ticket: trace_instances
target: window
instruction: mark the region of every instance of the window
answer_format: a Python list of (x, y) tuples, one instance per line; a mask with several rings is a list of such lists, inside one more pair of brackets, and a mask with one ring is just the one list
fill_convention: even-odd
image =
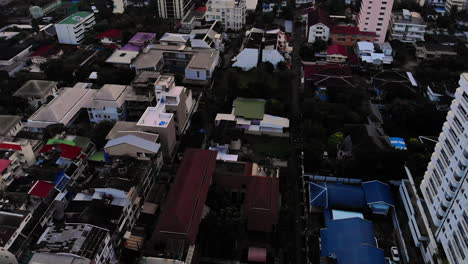
[(371, 18), (367, 17), (366, 16), (366, 20), (369, 20)]
[(383, 6), (382, 5), (381, 10), (385, 10), (386, 8), (387, 7)]
[(455, 152), (453, 148), (451, 143), (446, 139), (445, 138), (444, 142), (447, 147), (447, 148), (449, 151), (450, 155), (453, 155)]
[(382, 26), (382, 23), (377, 23), (377, 26)]
[(378, 18), (379, 21), (383, 21), (383, 18)]
[(379, 15), (383, 16), (385, 13), (384, 12), (380, 12)]
[(372, 12), (367, 12), (368, 15), (372, 14), (370, 13)]

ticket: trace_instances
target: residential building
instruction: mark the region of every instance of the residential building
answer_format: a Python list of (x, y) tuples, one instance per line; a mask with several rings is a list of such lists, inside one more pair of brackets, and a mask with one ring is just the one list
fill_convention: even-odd
[(10, 137), (14, 137), (20, 132), (23, 127), (20, 116), (8, 115), (0, 115), (0, 124), (3, 124), (0, 128), (0, 136)]
[[(144, 70), (161, 70), (164, 66), (164, 69), (172, 73), (183, 73), (185, 77), (184, 82), (189, 82), (195, 84), (205, 84), (209, 82), (213, 76), (214, 70), (218, 66), (220, 59), (219, 51), (208, 48), (193, 48), (183, 44), (179, 41), (174, 42), (174, 34), (170, 39), (170, 41), (161, 41), (157, 44), (153, 44), (143, 51), (132, 63), (130, 67), (135, 69), (137, 72)], [(179, 43), (178, 45), (174, 45), (174, 43)]]
[(116, 14), (122, 14), (124, 13), (126, 8), (128, 4), (128, 1), (126, 0), (113, 0), (113, 13)]
[(111, 120), (115, 121), (120, 120), (126, 120), (126, 98), (128, 86), (111, 84), (107, 84), (102, 86), (84, 106), (87, 110), (90, 122), (98, 123), (104, 120)]
[(148, 107), (139, 120), (136, 125), (136, 126), (141, 128), (144, 131), (158, 134), (161, 139), (161, 146), (162, 144), (164, 155), (169, 158), (173, 153), (177, 142), (176, 135), (177, 130), (175, 126), (174, 114), (167, 111), (166, 104), (162, 103), (158, 103), (155, 107)]
[(90, 89), (92, 83), (78, 83), (72, 88), (62, 88), (54, 99), (48, 103), (41, 106), (34, 114), (29, 117), (25, 126), (29, 131), (36, 132), (42, 132), (45, 127), (52, 124), (56, 124), (60, 123), (67, 126), (72, 124), (82, 109), (87, 109), (89, 120), (92, 122), (99, 122), (103, 120), (123, 120), (126, 116), (126, 94), (127, 86), (117, 85), (105, 85), (99, 89)]
[(0, 54), (0, 72), (6, 72), (10, 77), (14, 77), (17, 72), (25, 67), (28, 61), (27, 57), (32, 53), (32, 44), (36, 41), (32, 38), (33, 32), (31, 25), (13, 24), (5, 26), (0, 29), (0, 39), (3, 40), (0, 44), (0, 50), (3, 50)]
[(36, 252), (34, 253), (33, 253), (32, 257), (29, 262), (29, 264), (45, 264), (52, 263), (81, 264), (91, 264), (91, 260), (85, 258), (72, 255), (63, 255), (59, 254), (43, 253)]
[(428, 60), (437, 59), (443, 57), (455, 56), (458, 54), (457, 53), (453, 47), (449, 46), (442, 45), (434, 43), (430, 43), (418, 41), (414, 43), (414, 45), (416, 49), (416, 57), (421, 60)]
[(91, 261), (93, 263), (100, 264), (109, 263), (113, 264), (118, 263), (116, 255), (115, 249), (111, 242), (109, 230), (88, 224), (68, 223), (63, 226), (52, 226), (48, 227), (39, 239), (37, 243), (35, 252), (46, 253), (69, 256), (79, 256)]
[(460, 85), (455, 94), (455, 100), (453, 100), (447, 115), (447, 119), (443, 126), (442, 130), (420, 187), (423, 198), (428, 210), (430, 219), (435, 227), (434, 236), (436, 241), (441, 244), (449, 263), (464, 263), (467, 259), (468, 246), (466, 243), (466, 238), (468, 213), (467, 206), (468, 200), (466, 194), (467, 189), (468, 155), (468, 138), (467, 134), (468, 128), (468, 73), (463, 73), (460, 78), (459, 85)]
[(24, 169), (33, 165), (36, 161), (36, 156), (35, 152), (39, 141), (22, 139), (4, 138), (0, 138), (0, 189), (3, 190), (7, 188), (15, 179), (26, 176)]
[(468, 4), (466, 0), (446, 0), (445, 4), (445, 8), (446, 12), (451, 12), (453, 8), (456, 8), (457, 12), (460, 12), (467, 9), (468, 8)]
[(189, 13), (193, 6), (195, 2), (196, 1), (190, 0), (177, 0), (173, 1), (167, 0), (158, 0), (157, 3), (158, 7), (159, 17), (163, 18), (174, 19), (180, 19), (184, 18), (187, 13)]
[(30, 15), (31, 13), (32, 18), (36, 19), (42, 17), (48, 13), (52, 12), (53, 11), (62, 4), (62, 0), (52, 0), (48, 1), (31, 1), (32, 5), (29, 9)]
[[(385, 42), (386, 35), (389, 25), (391, 17), (393, 4), (393, 0), (378, 1), (366, 0), (362, 0), (361, 5), (360, 12), (357, 18), (358, 26), (360, 31), (365, 32), (371, 32), (376, 35), (375, 42), (379, 44)], [(374, 42), (373, 40), (370, 42)]]
[(128, 90), (126, 98), (127, 104), (127, 121), (137, 121), (148, 107), (156, 104), (154, 91), (154, 84), (158, 78), (161, 74), (155, 71), (141, 71), (135, 78), (127, 89)]
[(327, 62), (336, 63), (343, 63), (347, 61), (348, 57), (348, 53), (345, 46), (340, 45), (336, 44), (332, 44), (334, 45), (330, 45), (327, 49), (327, 53), (326, 60)]
[(218, 126), (225, 122), (231, 123), (235, 129), (239, 129), (249, 134), (262, 135), (262, 134), (276, 136), (288, 136), (289, 123), (289, 119), (265, 114), (265, 100), (259, 99), (237, 98), (233, 103), (232, 113), (228, 114), (218, 113), (215, 119), (216, 126)]
[(229, 29), (237, 31), (242, 29), (246, 22), (246, 0), (209, 0), (206, 5), (207, 7), (206, 20), (209, 21), (217, 20), (221, 22), (225, 29)]
[(28, 67), (30, 72), (34, 72), (39, 73), (43, 72), (40, 66), (42, 64), (47, 62), (48, 60), (53, 59), (57, 59), (63, 56), (66, 51), (71, 50), (70, 48), (64, 47), (60, 45), (54, 44), (49, 44), (51, 45), (46, 45), (41, 47), (38, 49), (32, 54), (29, 57), (32, 63), (33, 64)]
[(57, 95), (58, 91), (57, 86), (57, 82), (41, 80), (29, 80), (14, 93), (13, 96), (24, 98), (28, 101), (30, 105), (36, 109), (47, 102), (51, 97), (53, 98)]
[(325, 41), (329, 41), (328, 40), (330, 36), (331, 23), (329, 14), (325, 10), (321, 8), (315, 8), (307, 14), (307, 23), (306, 30), (308, 42), (311, 43), (315, 42), (316, 39), (320, 39)]
[(372, 32), (365, 32), (361, 31), (358, 27), (350, 26), (333, 26), (331, 31), (330, 39), (331, 38), (333, 44), (337, 44), (347, 46), (355, 46), (357, 42), (361, 41), (365, 41), (374, 42), (376, 39), (376, 34)]
[(162, 156), (160, 150), (159, 137), (155, 137), (154, 141), (140, 137), (136, 135), (127, 135), (118, 137), (108, 141), (104, 148), (105, 152), (113, 156), (129, 156), (137, 159), (148, 160), (156, 157), (162, 161)]
[(110, 29), (98, 35), (97, 37), (103, 45), (119, 45), (122, 37), (122, 30), (118, 29)]
[(268, 31), (256, 28), (252, 28), (248, 33), (247, 41), (244, 45), (244, 49), (235, 57), (233, 59), (233, 67), (238, 67), (246, 71), (258, 66), (262, 62), (270, 62), (276, 68), (279, 62), (284, 62), (287, 66), (291, 59), (290, 52), (292, 52), (292, 48), (290, 45), (284, 32), (278, 29), (274, 30), (268, 30)]
[(366, 63), (375, 65), (390, 64), (393, 62), (393, 58), (391, 54), (391, 45), (389, 49), (388, 47), (390, 45), (388, 42), (384, 42), (388, 44), (385, 50), (386, 54), (380, 47), (385, 45), (378, 45), (376, 49), (376, 44), (366, 41), (362, 41), (357, 43), (356, 49), (356, 53), (359, 57), (361, 61)]
[(75, 45), (79, 45), (84, 38), (84, 33), (92, 29), (96, 22), (95, 21), (94, 14), (89, 12), (81, 11), (73, 14), (64, 19), (56, 24), (55, 25), (56, 30), (59, 43)]
[(301, 5), (311, 4), (315, 4), (315, 0), (300, 0), (296, 1), (296, 7), (300, 6)]
[(201, 27), (204, 23), (204, 19), (206, 14), (206, 10), (207, 10), (206, 6), (202, 6), (195, 9), (189, 11), (182, 20), (181, 23), (181, 27), (179, 31), (179, 32), (184, 33), (190, 33), (190, 31), (198, 27)]
[(120, 67), (127, 68), (131, 65), (135, 58), (139, 55), (139, 51), (132, 51), (119, 49), (119, 50), (114, 51), (109, 58), (107, 58), (105, 62), (108, 63), (112, 64), (115, 66)]
[(174, 113), (175, 128), (176, 128), (178, 134), (183, 134), (186, 125), (189, 119), (193, 105), (192, 104), (192, 94), (190, 90), (182, 86), (175, 86), (175, 77), (168, 75), (161, 75), (156, 81), (154, 85), (157, 104), (164, 104), (167, 112)]
[(156, 37), (156, 33), (142, 32), (137, 32), (128, 42), (126, 45), (121, 48), (121, 50), (132, 51), (141, 51), (145, 49), (149, 44), (153, 42)]
[(397, 39), (403, 42), (411, 43), (417, 41), (424, 41), (424, 37), (426, 25), (423, 19), (419, 13), (415, 12), (411, 12), (407, 9), (403, 9), (402, 12), (394, 12), (392, 16), (390, 28), (390, 35), (392, 39)]

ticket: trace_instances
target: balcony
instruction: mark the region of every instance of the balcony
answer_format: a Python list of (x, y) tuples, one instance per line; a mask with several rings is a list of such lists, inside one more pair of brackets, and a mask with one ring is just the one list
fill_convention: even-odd
[(453, 182), (449, 182), (449, 186), (450, 192), (451, 190), (454, 194), (456, 192), (457, 188), (457, 186), (453, 184), (451, 183)]

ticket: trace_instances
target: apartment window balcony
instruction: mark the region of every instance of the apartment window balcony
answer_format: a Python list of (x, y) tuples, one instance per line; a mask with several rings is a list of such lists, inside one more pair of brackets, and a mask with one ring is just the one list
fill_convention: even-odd
[(455, 192), (456, 192), (457, 188), (457, 187), (452, 184), (452, 182), (449, 182), (449, 187), (450, 191)]
[(442, 220), (444, 216), (442, 215), (437, 211), (436, 214), (436, 216), (438, 220)]
[(453, 194), (452, 196), (450, 195), (448, 194), (450, 193), (445, 193), (444, 195), (445, 199), (447, 202), (451, 202), (453, 198)]

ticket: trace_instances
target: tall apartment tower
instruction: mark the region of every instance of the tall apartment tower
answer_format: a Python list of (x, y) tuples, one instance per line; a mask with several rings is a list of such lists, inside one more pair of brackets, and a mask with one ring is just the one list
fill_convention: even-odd
[(185, 16), (190, 10), (195, 2), (194, 0), (157, 0), (159, 15), (159, 17), (163, 18), (176, 19), (181, 19), (185, 17)]
[(378, 35), (375, 40), (376, 43), (381, 44), (385, 41), (386, 34), (392, 14), (393, 0), (362, 0), (361, 5), (360, 11), (359, 15), (357, 19), (359, 30), (365, 32), (374, 32)]
[(423, 180), (420, 186), (421, 192), (424, 198), (429, 213), (429, 217), (432, 221), (434, 225), (433, 233), (435, 239), (442, 247), (449, 263), (454, 264), (468, 263), (468, 177), (467, 179), (468, 168), (468, 73), (462, 73), (459, 83), (460, 87), (457, 89), (441, 133), (439, 137)]
[(447, 0), (445, 4), (445, 9), (447, 12), (451, 12), (453, 7), (455, 7), (457, 8), (457, 12), (460, 12), (464, 10), (468, 9), (468, 0)]

